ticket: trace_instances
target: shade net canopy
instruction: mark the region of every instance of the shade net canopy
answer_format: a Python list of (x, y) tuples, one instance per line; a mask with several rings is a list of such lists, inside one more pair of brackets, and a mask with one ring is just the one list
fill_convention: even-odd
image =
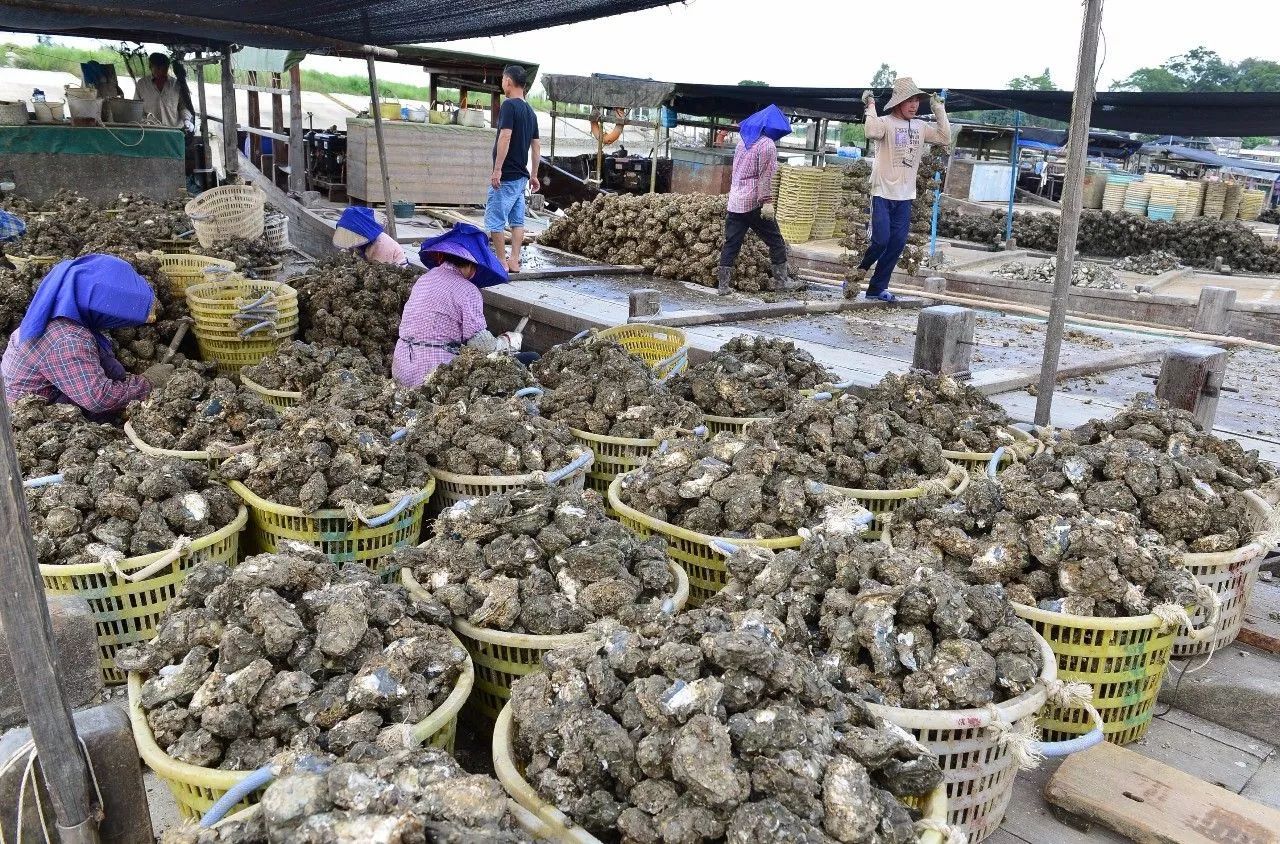
[(67, 2), (36, 0), (0, 0), (0, 30), (167, 43), (215, 44), (230, 43), (281, 49), (312, 49), (340, 44), (383, 46), (407, 42), (433, 42), (510, 34), (669, 5), (674, 0), (435, 0), (426, 4), (412, 0), (278, 0), (261, 4), (239, 0), (207, 0), (198, 4), (185, 0), (129, 0), (125, 3), (82, 0)]

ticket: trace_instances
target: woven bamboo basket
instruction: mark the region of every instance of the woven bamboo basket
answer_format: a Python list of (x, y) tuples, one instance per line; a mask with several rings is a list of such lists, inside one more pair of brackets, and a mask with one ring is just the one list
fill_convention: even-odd
[(262, 236), (265, 222), (265, 193), (255, 185), (226, 185), (207, 190), (188, 202), (185, 207), (185, 211), (192, 222), (201, 247), (209, 248), (222, 241), (240, 238), (247, 240), (254, 240)]

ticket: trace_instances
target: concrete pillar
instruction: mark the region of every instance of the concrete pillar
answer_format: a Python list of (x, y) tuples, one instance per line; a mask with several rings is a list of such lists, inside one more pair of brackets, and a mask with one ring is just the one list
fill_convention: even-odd
[(1156, 396), (1169, 402), (1171, 406), (1191, 412), (1206, 430), (1212, 429), (1227, 361), (1227, 351), (1217, 347), (1197, 344), (1178, 346), (1166, 353), (1156, 389)]
[(1201, 288), (1195, 321), (1193, 327), (1195, 331), (1212, 334), (1224, 335), (1229, 333), (1231, 320), (1231, 309), (1235, 304), (1237, 293), (1236, 289), (1212, 286)]
[[(63, 694), (72, 708), (81, 707), (97, 699), (104, 688), (94, 618), (86, 600), (76, 596), (48, 596), (47, 600), (54, 637), (54, 645), (58, 662), (58, 675)], [(0, 631), (0, 729), (25, 723), (27, 719), (20, 696), (6, 636)]]
[(631, 291), (629, 297), (629, 318), (634, 319), (657, 315), (661, 309), (660, 292), (655, 289), (642, 288)]
[(923, 288), (926, 293), (945, 293), (947, 281), (944, 277), (939, 276), (929, 276), (924, 281)]
[(969, 375), (976, 317), (976, 312), (970, 309), (951, 305), (938, 305), (922, 309), (919, 313), (913, 361), (913, 368), (941, 375)]
[[(106, 704), (74, 712), (75, 729), (88, 751), (88, 760), (102, 796), (104, 816), (99, 826), (99, 838), (102, 844), (152, 844), (154, 837), (138, 753), (131, 731), (128, 717), (122, 706)], [(18, 797), (27, 758), (25, 754), (0, 777), (0, 828), (4, 828), (7, 841), (14, 841), (19, 836), (29, 842), (59, 841), (48, 794), (37, 763), (37, 773), (24, 801), (21, 831), (17, 822)], [(11, 730), (0, 741), (0, 768), (32, 737), (27, 728)], [(40, 802), (45, 811), (44, 825), (37, 809), (34, 788), (40, 788)]]

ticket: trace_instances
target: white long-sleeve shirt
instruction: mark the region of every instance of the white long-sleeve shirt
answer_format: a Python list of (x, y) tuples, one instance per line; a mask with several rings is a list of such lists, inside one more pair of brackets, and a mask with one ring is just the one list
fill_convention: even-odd
[(916, 119), (904, 120), (892, 115), (881, 117), (876, 114), (874, 102), (869, 102), (866, 107), (865, 130), (866, 137), (877, 141), (871, 179), (872, 195), (895, 201), (915, 199), (917, 174), (925, 143), (950, 146), (951, 140), (950, 127), (945, 110), (940, 102), (934, 104), (933, 114), (937, 122), (932, 124)]
[(184, 114), (180, 106), (180, 98), (177, 80), (173, 76), (169, 76), (162, 90), (157, 87), (153, 79), (149, 76), (137, 81), (135, 91), (135, 99), (140, 100), (144, 103), (144, 112), (152, 117), (163, 126), (178, 128), (183, 126)]

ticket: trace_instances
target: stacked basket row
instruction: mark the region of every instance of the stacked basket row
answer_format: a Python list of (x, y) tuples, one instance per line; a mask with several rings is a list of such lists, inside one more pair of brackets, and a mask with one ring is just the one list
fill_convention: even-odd
[(234, 378), (243, 367), (256, 365), (291, 339), (299, 327), (297, 291), (280, 282), (247, 279), (233, 274), (225, 280), (192, 285), (185, 291), (201, 356), (206, 360), (216, 361), (220, 374)]

